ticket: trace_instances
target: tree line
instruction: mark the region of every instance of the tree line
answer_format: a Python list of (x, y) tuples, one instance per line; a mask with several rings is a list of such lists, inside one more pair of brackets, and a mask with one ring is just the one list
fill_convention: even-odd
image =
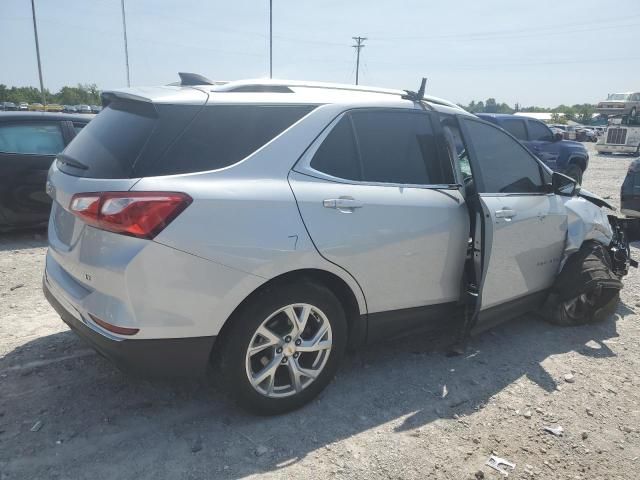
[[(63, 86), (57, 93), (52, 93), (47, 89), (44, 90), (47, 104), (74, 105), (82, 104), (93, 105), (101, 105), (100, 92), (96, 84), (79, 84), (75, 87), (69, 86)], [(34, 103), (43, 103), (42, 95), (40, 90), (34, 87), (8, 87), (4, 84), (0, 84), (0, 102), (12, 102), (17, 104), (21, 102)]]
[(495, 98), (489, 98), (484, 101), (471, 101), (467, 106), (458, 104), (466, 110), (472, 113), (503, 113), (512, 114), (516, 112), (547, 112), (552, 114), (552, 120), (557, 123), (565, 123), (570, 120), (583, 124), (591, 123), (593, 118), (593, 114), (596, 113), (596, 106), (588, 103), (582, 104), (575, 104), (571, 106), (562, 104), (554, 108), (550, 108), (534, 106), (522, 107), (516, 103), (514, 108), (505, 103), (498, 103)]
[[(595, 106), (591, 104), (560, 105), (554, 108), (537, 107), (537, 106), (522, 107), (517, 104), (513, 107), (505, 103), (498, 103), (495, 98), (489, 98), (484, 101), (472, 101), (467, 105), (459, 105), (470, 113), (514, 113), (518, 111), (525, 112), (550, 112), (554, 122), (562, 123), (571, 120), (585, 124), (590, 123), (595, 112)], [(96, 84), (79, 84), (75, 87), (63, 86), (57, 93), (52, 93), (45, 88), (46, 103), (52, 104), (69, 105), (86, 104), (90, 105), (101, 104), (100, 91)], [(42, 96), (40, 90), (34, 87), (9, 87), (0, 83), (0, 102), (13, 102), (42, 103)], [(559, 116), (560, 112), (565, 116)]]

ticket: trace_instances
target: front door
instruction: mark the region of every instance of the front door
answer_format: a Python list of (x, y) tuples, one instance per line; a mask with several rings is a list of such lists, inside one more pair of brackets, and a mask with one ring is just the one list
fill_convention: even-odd
[(554, 140), (553, 132), (545, 125), (540, 121), (528, 119), (527, 124), (528, 136), (529, 140), (526, 144), (533, 154), (553, 170), (558, 170), (558, 161), (560, 153), (561, 143)]
[(567, 218), (563, 203), (557, 196), (545, 192), (542, 170), (536, 159), (519, 143), (491, 124), (463, 117), (461, 124), (469, 152), (474, 185), (483, 211), (484, 229), (484, 256), (481, 285), (481, 311), (511, 303), (516, 306), (519, 300), (544, 291), (552, 286), (559, 268), (566, 240)]
[(49, 216), (51, 201), (45, 191), (47, 174), (56, 154), (63, 150), (65, 145), (60, 123), (55, 121), (25, 121), (0, 124), (0, 210), (5, 227), (33, 226), (47, 222)]
[[(422, 308), (458, 301), (469, 229), (468, 216), (462, 195), (454, 183), (451, 164), (438, 154), (430, 114), (421, 110), (363, 109), (349, 112), (336, 119), (310, 149), (291, 173), (290, 180), (302, 217), (312, 239), (321, 255), (350, 273), (362, 287), (370, 314), (413, 309), (419, 314)], [(451, 318), (445, 316), (438, 319), (444, 323)], [(406, 314), (395, 318), (407, 318)]]

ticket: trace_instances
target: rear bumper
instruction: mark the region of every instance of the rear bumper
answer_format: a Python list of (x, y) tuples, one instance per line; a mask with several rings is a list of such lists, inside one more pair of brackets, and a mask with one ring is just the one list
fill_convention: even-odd
[(594, 148), (601, 153), (635, 153), (639, 147), (636, 145), (623, 145), (601, 144), (596, 144)]
[(45, 297), (68, 326), (99, 353), (113, 362), (118, 368), (141, 376), (170, 377), (200, 376), (204, 374), (209, 363), (209, 358), (216, 336), (204, 337), (163, 339), (120, 339), (110, 338), (99, 333), (85, 323), (64, 306), (52, 292), (45, 275), (43, 282), (43, 289)]

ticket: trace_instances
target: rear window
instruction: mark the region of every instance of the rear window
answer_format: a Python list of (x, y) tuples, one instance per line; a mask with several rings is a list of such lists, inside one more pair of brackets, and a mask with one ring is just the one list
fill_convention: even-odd
[(155, 127), (157, 120), (157, 114), (152, 105), (139, 102), (119, 102), (110, 104), (85, 127), (81, 130), (59, 158), (58, 166), (62, 170), (73, 175), (86, 176), (97, 178), (127, 178), (131, 176), (133, 166), (147, 140)]
[(198, 115), (189, 127), (168, 150), (157, 164), (150, 168), (146, 175), (162, 175), (197, 172), (224, 168), (239, 162), (263, 146), (311, 111), (314, 107), (294, 105), (267, 106), (247, 105), (218, 105), (205, 107)]
[(214, 106), (188, 105), (167, 105), (119, 100), (111, 103), (85, 127), (78, 134), (59, 158), (58, 167), (71, 175), (95, 178), (129, 178), (187, 173), (217, 169), (233, 165), (257, 150), (312, 110), (312, 106), (218, 105)]

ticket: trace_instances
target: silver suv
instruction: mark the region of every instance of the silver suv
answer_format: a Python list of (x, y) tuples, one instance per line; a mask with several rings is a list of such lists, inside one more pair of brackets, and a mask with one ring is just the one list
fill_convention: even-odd
[(328, 84), (260, 80), (214, 84), (199, 79), (199, 84), (121, 90), (104, 93), (104, 110), (82, 130), (51, 167), (46, 190), (53, 199), (44, 284), (46, 297), (72, 329), (121, 367), (147, 374), (195, 374), (212, 362), (242, 406), (268, 415), (296, 408), (311, 400), (331, 381), (347, 348), (417, 330), (452, 330), (464, 339), (469, 333), (535, 308), (548, 298), (548, 319), (572, 325), (597, 319), (616, 303), (629, 252), (615, 221), (612, 227), (593, 196), (579, 197), (576, 183), (560, 174), (553, 174), (509, 134), (448, 102), (412, 92)]

